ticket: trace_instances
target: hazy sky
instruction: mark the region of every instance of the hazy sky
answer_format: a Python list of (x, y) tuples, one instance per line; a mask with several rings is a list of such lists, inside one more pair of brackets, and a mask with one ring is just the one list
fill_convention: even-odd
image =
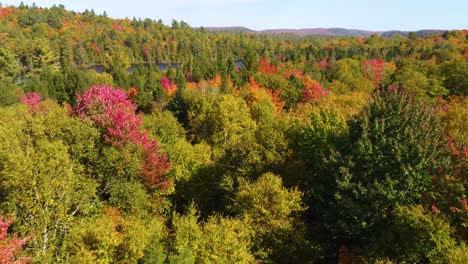
[[(110, 17), (117, 18), (133, 17), (142, 18), (162, 19), (165, 24), (170, 24), (173, 19), (186, 21), (192, 26), (244, 26), (254, 29), (287, 28), (338, 27), (373, 30), (389, 30), (393, 29), (406, 30), (431, 29), (468, 29), (468, 0), (324, 0), (320, 1), (310, 0), (179, 0), (66, 0), (59, 1), (51, 0), (38, 0), (32, 1), (24, 0), (25, 5), (35, 2), (38, 6), (47, 7), (56, 4), (63, 4), (68, 10), (83, 11), (87, 9), (93, 9), (100, 14), (105, 10)], [(3, 5), (18, 5), (21, 1), (0, 0)]]

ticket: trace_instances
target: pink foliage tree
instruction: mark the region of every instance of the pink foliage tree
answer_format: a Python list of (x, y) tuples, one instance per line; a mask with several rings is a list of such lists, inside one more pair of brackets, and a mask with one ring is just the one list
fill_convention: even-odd
[(36, 110), (41, 100), (41, 96), (39, 93), (35, 92), (30, 92), (23, 95), (22, 94), (19, 98), (20, 102), (27, 106), (32, 111)]
[(117, 24), (114, 24), (112, 25), (113, 29), (114, 29), (120, 32), (121, 30), (122, 32), (122, 27), (121, 26)]
[(10, 238), (7, 233), (8, 229), (12, 222), (11, 218), (6, 220), (0, 215), (0, 264), (18, 264), (27, 263), (29, 260), (29, 258), (18, 258), (17, 256), (21, 249), (29, 239), (29, 237), (22, 238), (18, 238), (18, 236), (16, 233)]
[(319, 61), (316, 61), (315, 63), (318, 69), (323, 70), (329, 69), (328, 68), (329, 66), (328, 61), (328, 57), (325, 58)]
[(141, 146), (144, 152), (144, 166), (143, 173), (146, 179), (147, 184), (152, 187), (159, 186), (164, 187), (168, 183), (163, 177), (171, 165), (167, 160), (167, 156), (161, 153), (159, 143), (155, 140), (148, 138), (148, 131), (141, 130), (142, 123), (141, 116), (135, 113), (137, 107), (131, 100), (127, 98), (127, 94), (124, 90), (118, 89), (108, 86), (95, 86), (77, 97), (77, 105), (75, 109), (75, 113), (82, 118), (90, 118), (98, 127), (104, 131), (104, 137), (109, 143), (118, 148), (122, 147), (126, 144), (132, 143)]
[(327, 95), (328, 95), (329, 92), (325, 90), (324, 89), (318, 82), (315, 81), (310, 84), (306, 85), (302, 90), (301, 92), (303, 101), (306, 102), (311, 102), (311, 101), (319, 99)]
[(177, 88), (174, 82), (170, 79), (165, 76), (160, 80), (161, 87), (162, 86), (166, 93), (170, 95), (174, 93)]

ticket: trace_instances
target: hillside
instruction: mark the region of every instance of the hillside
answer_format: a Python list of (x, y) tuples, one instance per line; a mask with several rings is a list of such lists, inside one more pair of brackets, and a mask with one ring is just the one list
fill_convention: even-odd
[[(386, 37), (392, 37), (398, 35), (404, 36), (408, 36), (410, 32), (408, 31), (400, 31), (396, 30), (388, 31), (370, 31), (353, 29), (339, 28), (314, 28), (292, 29), (282, 29), (252, 30), (245, 27), (205, 27), (206, 30), (216, 32), (244, 32), (260, 34), (293, 34), (301, 36), (319, 35), (330, 36), (348, 36), (363, 37), (367, 37), (374, 34)], [(418, 36), (425, 36), (438, 34), (442, 34), (448, 30), (442, 30), (425, 29), (413, 32)]]

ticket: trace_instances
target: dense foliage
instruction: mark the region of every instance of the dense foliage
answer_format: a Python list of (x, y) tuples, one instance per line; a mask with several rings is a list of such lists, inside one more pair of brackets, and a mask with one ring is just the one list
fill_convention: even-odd
[(384, 37), (373, 35), (368, 38), (214, 33), (192, 28), (183, 21), (174, 21), (170, 27), (150, 19), (113, 19), (90, 10), (82, 13), (69, 12), (61, 5), (47, 9), (22, 4), (17, 7), (0, 7), (0, 263), (412, 263), (468, 263), (468, 221), (467, 182), (468, 160), (467, 116), (468, 70), (468, 31), (449, 31), (441, 35)]

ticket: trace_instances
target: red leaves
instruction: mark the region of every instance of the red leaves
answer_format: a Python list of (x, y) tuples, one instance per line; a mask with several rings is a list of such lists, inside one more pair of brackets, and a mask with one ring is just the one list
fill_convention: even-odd
[(135, 113), (137, 107), (128, 99), (128, 95), (125, 91), (108, 86), (94, 86), (82, 95), (77, 97), (77, 105), (75, 112), (82, 118), (90, 118), (98, 127), (104, 131), (104, 139), (118, 149), (126, 144), (131, 143), (141, 146), (144, 152), (144, 167), (143, 174), (145, 175), (147, 184), (151, 186), (164, 186), (167, 181), (161, 177), (166, 173), (170, 166), (166, 156), (159, 151), (159, 143), (155, 140), (149, 139), (147, 131), (140, 130), (142, 124), (141, 117)]
[(450, 107), (446, 100), (444, 100), (440, 95), (438, 98), (437, 96), (438, 103), (437, 108), (441, 111), (445, 113), (447, 113)]
[(462, 197), (460, 200), (461, 208), (459, 208), (455, 206), (450, 206), (449, 208), (452, 213), (463, 212), (467, 212), (468, 210), (468, 203), (466, 197)]
[(162, 86), (166, 93), (170, 95), (175, 92), (175, 91), (177, 88), (174, 82), (170, 79), (165, 76), (160, 80), (161, 87)]
[(94, 42), (90, 42), (89, 45), (90, 47), (96, 55), (97, 55), (101, 54), (101, 50), (99, 46)]
[(450, 151), (453, 158), (464, 159), (468, 158), (468, 146), (464, 145), (458, 144), (457, 143), (453, 138), (449, 137), (448, 140), (448, 147)]
[(129, 131), (120, 131), (121, 134), (129, 134), (131, 130), (138, 128), (141, 124), (139, 116), (135, 115), (136, 107), (132, 102), (128, 100), (125, 91), (108, 86), (95, 86), (83, 93), (83, 96), (77, 96), (77, 105), (75, 111), (81, 118), (89, 118), (98, 125), (101, 129), (109, 129), (113, 130), (118, 129), (125, 129)]
[(10, 13), (10, 7), (3, 7), (5, 8), (0, 8), (0, 16), (5, 17), (7, 17)]
[(329, 94), (318, 82), (314, 81), (312, 83), (308, 84), (303, 88), (301, 92), (303, 101), (308, 102), (319, 99)]
[(284, 62), (284, 57), (282, 55), (278, 55), (277, 58), (278, 61), (280, 62)]
[(117, 24), (113, 24), (112, 27), (114, 29), (120, 32), (122, 31), (122, 27), (121, 26)]
[(374, 83), (374, 85), (376, 85), (383, 79), (384, 75), (383, 69), (384, 63), (384, 61), (380, 59), (372, 59), (368, 60), (363, 61), (363, 68), (364, 76), (369, 79), (371, 79)]
[(27, 106), (31, 111), (35, 111), (37, 108), (41, 100), (41, 96), (39, 93), (35, 92), (30, 92), (28, 93), (19, 97), (20, 102)]
[(144, 169), (143, 173), (145, 176), (147, 183), (154, 186), (159, 186), (163, 189), (166, 189), (169, 182), (162, 176), (170, 169), (170, 164), (167, 160), (167, 156), (160, 154), (158, 141), (148, 139), (145, 134), (145, 139), (141, 143), (145, 152)]
[(11, 218), (6, 220), (0, 215), (0, 263), (3, 264), (14, 264), (12, 263), (18, 264), (27, 263), (29, 260), (29, 258), (21, 258), (17, 259), (16, 255), (18, 254), (21, 249), (25, 244), (30, 237), (18, 238), (16, 232), (12, 237), (8, 237), (7, 231), (12, 222)]
[(468, 204), (466, 198), (467, 197), (463, 197), (461, 200), (462, 208), (462, 210), (466, 212), (467, 210), (468, 212)]
[(301, 78), (303, 77), (303, 73), (300, 70), (296, 69), (290, 69), (292, 70), (288, 70), (285, 74), (284, 77), (288, 79), (292, 76), (290, 75), (295, 75), (296, 77)]
[(274, 91), (267, 89), (262, 88), (255, 80), (252, 76), (249, 79), (249, 83), (248, 87), (250, 91), (250, 96), (249, 100), (253, 101), (257, 101), (260, 100), (266, 96), (268, 97), (275, 109), (275, 114), (280, 114), (284, 108), (285, 102), (281, 101), (279, 97), (280, 93), (280, 89), (278, 89)]
[(326, 70), (329, 67), (327, 59), (322, 59), (324, 60), (318, 61), (315, 63), (318, 69), (322, 70)]
[(276, 66), (272, 64), (268, 61), (262, 58), (260, 58), (259, 65), (259, 72), (260, 72), (264, 74), (274, 74), (278, 71), (277, 70)]

